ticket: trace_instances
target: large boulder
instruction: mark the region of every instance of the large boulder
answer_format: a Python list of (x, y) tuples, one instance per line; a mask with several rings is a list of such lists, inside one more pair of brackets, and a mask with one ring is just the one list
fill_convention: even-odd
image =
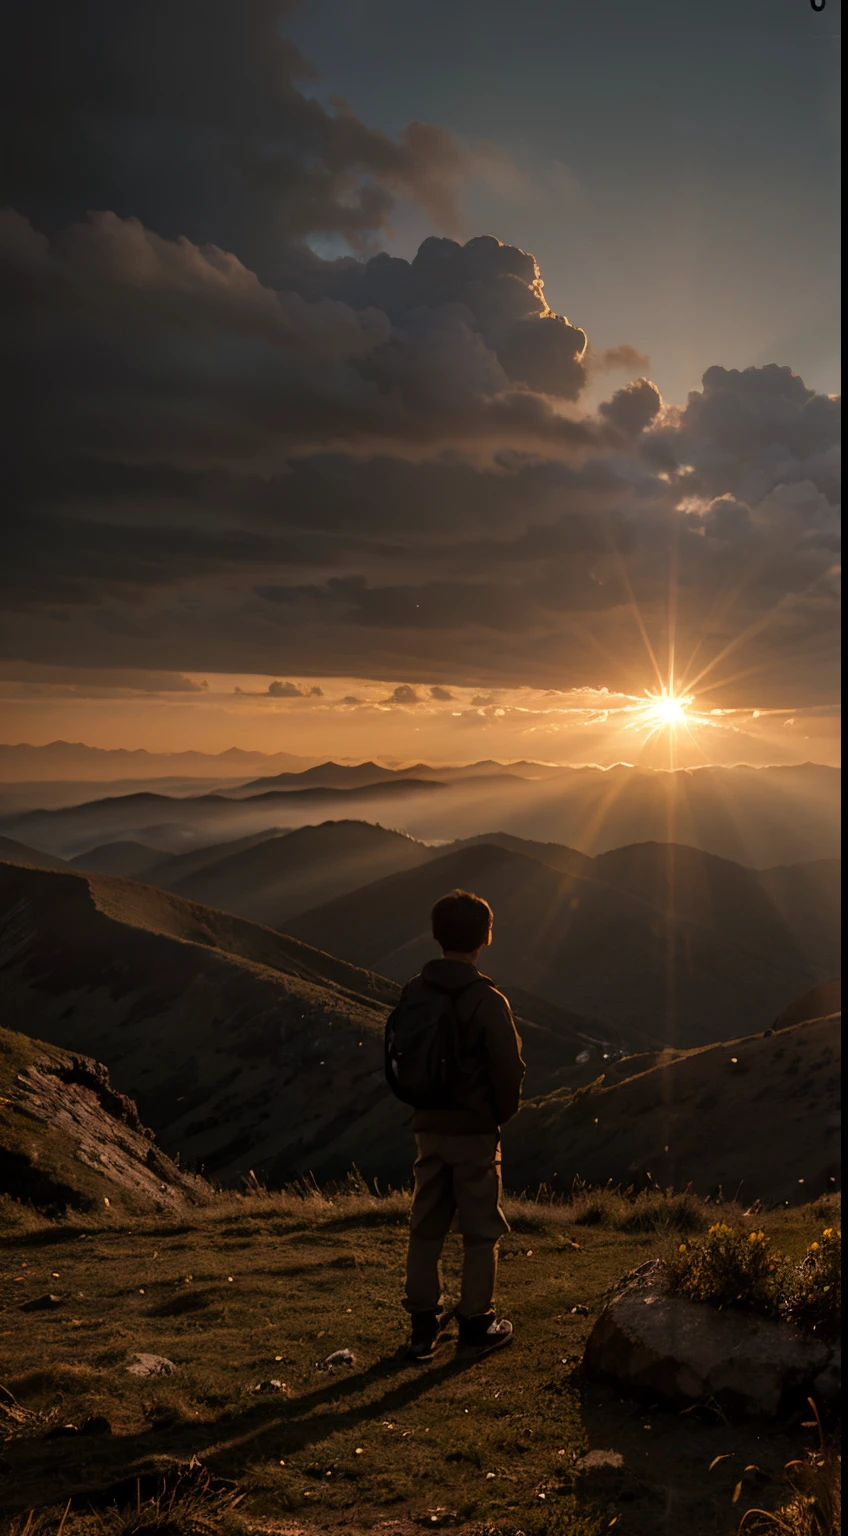
[(670, 1294), (662, 1265), (656, 1262), (635, 1273), (601, 1312), (587, 1340), (583, 1364), (585, 1375), (613, 1380), (626, 1391), (680, 1408), (711, 1400), (730, 1416), (774, 1418), (810, 1397), (831, 1401), (842, 1385), (839, 1349), (788, 1324), (732, 1309), (722, 1310)]

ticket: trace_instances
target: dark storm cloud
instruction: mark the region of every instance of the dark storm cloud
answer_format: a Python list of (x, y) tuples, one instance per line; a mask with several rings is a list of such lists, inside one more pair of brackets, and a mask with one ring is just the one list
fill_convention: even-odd
[[(758, 690), (832, 686), (837, 619), (839, 402), (815, 394), (787, 367), (726, 370), (713, 365), (682, 408), (664, 406), (655, 384), (638, 376), (590, 413), (579, 402), (588, 375), (624, 368), (643, 375), (648, 361), (626, 343), (594, 354), (582, 329), (549, 309), (534, 256), (489, 237), (426, 239), (411, 262), (384, 254), (321, 260), (304, 238), (330, 235), (351, 252), (371, 249), (397, 198), (414, 200), (447, 230), (470, 158), (445, 129), (412, 122), (394, 140), (310, 95), (310, 69), (279, 33), (280, 5), (210, 0), (39, 2), (16, 8), (4, 40), (6, 154), (0, 190), (11, 206), (0, 217), (0, 357), (5, 383), (0, 429), (5, 512), (1, 654), (33, 663), (183, 671), (361, 675), (398, 681), (387, 705), (422, 702), (404, 677), (434, 675), (483, 689), (499, 684), (642, 686), (651, 680), (631, 604), (664, 655), (670, 584), (678, 588), (678, 648), (734, 653), (729, 671), (756, 675)], [(309, 696), (309, 687), (272, 682), (271, 697)]]
[(661, 396), (656, 386), (646, 379), (637, 379), (614, 393), (611, 400), (603, 402), (599, 409), (602, 416), (628, 434), (636, 435), (648, 427), (660, 411), (662, 404)]
[(119, 0), (35, 0), (6, 8), (0, 76), (0, 124), (4, 145), (0, 197), (52, 231), (94, 208), (134, 217), (164, 235), (224, 246), (265, 275), (274, 271), (286, 251), (291, 256), (306, 235), (330, 234), (360, 245), (387, 225), (397, 195), (417, 201), (443, 230), (457, 226), (455, 195), (468, 171), (468, 157), (451, 133), (440, 127), (411, 121), (395, 139), (366, 126), (340, 101), (329, 111), (308, 92), (318, 75), (279, 29), (291, 5), (272, 0)]

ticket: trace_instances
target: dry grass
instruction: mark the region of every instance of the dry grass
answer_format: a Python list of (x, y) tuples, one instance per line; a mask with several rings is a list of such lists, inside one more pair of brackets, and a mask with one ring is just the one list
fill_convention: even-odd
[[(660, 1251), (675, 1223), (714, 1219), (719, 1208), (676, 1195), (576, 1190), (571, 1200), (513, 1199), (506, 1203), (513, 1232), (503, 1241), (499, 1296), (518, 1333), (513, 1349), (467, 1369), (446, 1342), (432, 1366), (422, 1370), (401, 1357), (407, 1323), (399, 1306), (409, 1201), (404, 1191), (380, 1195), (355, 1176), (342, 1188), (322, 1191), (309, 1182), (279, 1193), (226, 1194), (184, 1219), (48, 1223), (19, 1207), (0, 1240), (0, 1343), (7, 1390), (22, 1416), (4, 1449), (0, 1533), (56, 1536), (70, 1496), (63, 1536), (236, 1536), (366, 1536), (414, 1536), (425, 1526), (470, 1536), (602, 1536), (614, 1518), (629, 1536), (728, 1536), (747, 1505), (772, 1503), (755, 1487), (733, 1506), (734, 1468), (756, 1462), (781, 1490), (782, 1467), (803, 1452), (803, 1432), (736, 1428), (621, 1402), (613, 1392), (582, 1389), (574, 1370), (593, 1320), (620, 1277)], [(798, 1208), (756, 1215), (783, 1248), (801, 1254), (822, 1217)], [(175, 1363), (175, 1375), (140, 1379), (126, 1370), (136, 1352), (158, 1353)], [(45, 1430), (105, 1415), (113, 1433), (44, 1441)], [(62, 1307), (28, 1315), (26, 1334), (15, 1311), (22, 1297), (52, 1289), (65, 1296)], [(624, 1468), (580, 1469), (588, 1451), (613, 1447), (624, 1456)], [(343, 1346), (356, 1352), (352, 1370), (323, 1371), (320, 1361)], [(456, 1294), (459, 1250), (450, 1239), (445, 1269), (448, 1291)], [(285, 1383), (283, 1392), (252, 1390), (272, 1378)], [(174, 1494), (195, 1458), (194, 1483)], [(600, 1219), (584, 1220), (592, 1201), (599, 1201)], [(728, 1458), (710, 1474), (715, 1455)]]
[(841, 1536), (841, 1457), (834, 1440), (825, 1435), (815, 1402), (809, 1400), (814, 1417), (806, 1427), (818, 1427), (819, 1445), (803, 1457), (789, 1461), (784, 1469), (784, 1478), (790, 1491), (774, 1512), (752, 1507), (744, 1514), (738, 1528), (738, 1536)]

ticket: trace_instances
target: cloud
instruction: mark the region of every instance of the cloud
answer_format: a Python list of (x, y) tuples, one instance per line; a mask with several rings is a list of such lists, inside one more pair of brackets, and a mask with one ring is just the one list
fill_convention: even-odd
[(494, 696), (490, 694), (486, 695), (478, 694), (473, 696), (470, 702), (472, 707), (487, 707), (493, 705), (495, 702)]
[[(404, 678), (440, 675), (445, 702), (455, 688), (613, 686), (636, 692), (655, 681), (640, 624), (664, 667), (669, 644), (669, 589), (677, 590), (676, 654), (710, 665), (723, 702), (744, 689), (783, 705), (789, 687), (823, 700), (835, 695), (838, 626), (840, 401), (814, 393), (788, 366), (726, 369), (713, 360), (685, 403), (663, 403), (642, 354), (626, 343), (593, 353), (581, 325), (551, 311), (534, 255), (490, 236), (425, 239), (411, 262), (374, 249), (398, 199), (413, 199), (448, 234), (469, 175), (512, 174), (493, 149), (464, 149), (445, 128), (412, 121), (394, 138), (368, 127), (346, 106), (317, 100), (314, 73), (279, 30), (279, 4), (154, 0), (137, 7), (90, 0), (83, 29), (66, 3), (16, 7), (3, 41), (6, 158), (0, 178), (0, 366), (11, 381), (0, 422), (3, 540), (0, 653), (16, 665), (100, 669), (107, 657), (117, 674), (254, 673), (267, 679), (283, 655), (297, 677), (343, 675), (398, 682), (388, 704), (424, 702)], [(582, 401), (588, 376), (622, 368), (634, 376), (591, 413)], [(317, 697), (308, 685), (279, 682), (266, 698)]]
[(279, 698), (323, 697), (322, 689), (318, 685), (307, 688), (302, 688), (290, 682), (272, 681), (267, 690), (269, 696)]
[(117, 7), (108, 0), (87, 0), (84, 23), (63, 0), (42, 0), (38, 7), (17, 6), (5, 26), (0, 96), (0, 121), (5, 145), (0, 201), (15, 206), (52, 231), (96, 207), (135, 217), (163, 234), (238, 250), (251, 267), (266, 274), (310, 235), (336, 236), (362, 248), (388, 226), (397, 197), (413, 201), (442, 229), (453, 232), (459, 224), (457, 197), (473, 166), (473, 158), (446, 128), (411, 120), (395, 138), (367, 126), (340, 100), (325, 108), (313, 93), (318, 74), (280, 29), (291, 4), (265, 0), (239, 5), (223, 0), (153, 0)]
[(598, 412), (625, 433), (635, 435), (646, 429), (660, 412), (662, 405), (662, 399), (656, 386), (645, 378), (640, 378), (617, 390), (609, 401), (602, 402)]
[(593, 372), (597, 373), (624, 370), (629, 371), (646, 370), (650, 365), (650, 358), (628, 343), (598, 351), (591, 349), (588, 361)]
[(430, 695), (433, 700), (438, 701), (452, 701), (455, 696), (451, 691), (439, 685), (435, 685), (430, 687)]

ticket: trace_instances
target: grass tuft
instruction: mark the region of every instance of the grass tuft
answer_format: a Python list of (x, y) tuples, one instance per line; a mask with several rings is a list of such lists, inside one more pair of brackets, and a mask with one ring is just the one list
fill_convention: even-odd
[(738, 1536), (838, 1536), (841, 1531), (841, 1457), (834, 1441), (825, 1437), (816, 1404), (809, 1399), (819, 1433), (819, 1444), (802, 1458), (789, 1461), (784, 1468), (783, 1480), (790, 1491), (774, 1512), (754, 1507), (745, 1512), (737, 1528)]

